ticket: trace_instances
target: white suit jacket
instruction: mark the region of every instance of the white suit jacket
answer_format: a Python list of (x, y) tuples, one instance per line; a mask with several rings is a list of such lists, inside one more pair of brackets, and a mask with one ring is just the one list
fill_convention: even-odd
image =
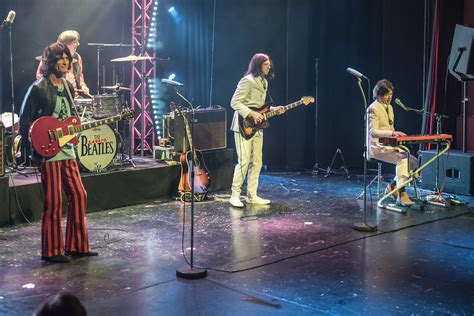
[(245, 118), (249, 115), (250, 111), (249, 107), (254, 107), (261, 108), (265, 103), (266, 95), (268, 84), (266, 79), (257, 78), (250, 74), (245, 76), (240, 80), (234, 93), (231, 102), (231, 107), (235, 110), (231, 126), (231, 130), (235, 132), (239, 132), (238, 119), (238, 114)]
[(393, 147), (389, 147), (383, 146), (378, 142), (378, 138), (383, 137), (391, 137), (394, 130), (394, 118), (393, 107), (390, 105), (385, 105), (381, 103), (376, 100), (367, 109), (368, 113), (367, 130), (367, 142), (369, 154), (369, 157), (376, 158), (381, 154), (385, 153), (388, 151), (394, 151)]

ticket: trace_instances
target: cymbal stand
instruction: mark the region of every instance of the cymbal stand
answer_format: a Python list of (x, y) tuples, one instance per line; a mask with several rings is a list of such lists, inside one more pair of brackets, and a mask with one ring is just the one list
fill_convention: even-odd
[[(123, 122), (124, 126), (120, 132), (118, 122), (116, 124), (116, 128), (120, 143), (121, 144), (120, 149), (120, 165), (124, 166), (123, 165), (128, 163), (130, 164), (135, 168), (136, 166), (133, 160), (132, 152), (133, 152), (131, 145), (130, 137), (133, 124), (130, 123), (130, 121), (125, 122), (126, 121)], [(121, 108), (128, 108), (128, 105), (126, 100), (123, 95), (124, 94), (119, 94), (120, 104), (124, 105), (125, 106)], [(125, 140), (128, 138), (130, 146), (126, 146), (129, 152), (125, 154), (125, 149), (126, 145)], [(128, 129), (128, 135), (125, 136), (125, 139), (122, 135), (122, 130), (124, 135), (127, 130), (125, 124), (128, 124), (129, 128)]]
[(97, 67), (96, 71), (97, 71), (96, 75), (97, 85), (97, 94), (100, 94), (100, 56), (101, 48), (106, 47), (133, 47), (133, 45), (129, 44), (123, 44), (121, 43), (117, 44), (97, 43), (89, 43), (86, 45), (91, 46), (96, 46), (97, 48), (97, 59), (96, 57), (97, 63)]

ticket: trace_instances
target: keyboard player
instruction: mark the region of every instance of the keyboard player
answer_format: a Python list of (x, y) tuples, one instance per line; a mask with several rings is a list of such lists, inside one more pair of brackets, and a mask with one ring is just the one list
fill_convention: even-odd
[(378, 138), (383, 137), (395, 137), (406, 136), (406, 134), (400, 131), (396, 131), (394, 127), (394, 117), (393, 108), (390, 104), (393, 96), (394, 89), (393, 85), (390, 81), (383, 79), (376, 83), (373, 92), (373, 97), (374, 101), (368, 108), (367, 132), (368, 142), (368, 151), (369, 157), (375, 159), (396, 165), (396, 176), (386, 189), (386, 194), (394, 189), (396, 184), (398, 188), (397, 199), (397, 205), (408, 206), (412, 206), (414, 203), (410, 198), (402, 184), (408, 180), (411, 171), (415, 169), (417, 164), (417, 160), (414, 156), (406, 157), (406, 153), (397, 147), (385, 146), (379, 143)]

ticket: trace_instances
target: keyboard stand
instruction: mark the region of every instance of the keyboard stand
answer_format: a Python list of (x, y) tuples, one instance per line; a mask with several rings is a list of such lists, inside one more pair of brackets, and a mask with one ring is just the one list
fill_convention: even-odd
[[(416, 186), (416, 179), (420, 176), (420, 172), (426, 167), (436, 160), (447, 151), (450, 149), (450, 141), (445, 140), (432, 141), (440, 145), (444, 145), (444, 148), (436, 155), (424, 163), (419, 167), (412, 172), (408, 180), (403, 183), (402, 188), (412, 182), (414, 183), (415, 193), (418, 200), (419, 196)], [(402, 206), (397, 206), (392, 204), (384, 205), (383, 202), (393, 194), (398, 192), (398, 187), (386, 194), (378, 201), (377, 206), (379, 208), (383, 208), (392, 211), (404, 214), (408, 213), (407, 212), (407, 208)], [(407, 158), (409, 159), (410, 151), (406, 146), (402, 145), (397, 146), (407, 154)]]

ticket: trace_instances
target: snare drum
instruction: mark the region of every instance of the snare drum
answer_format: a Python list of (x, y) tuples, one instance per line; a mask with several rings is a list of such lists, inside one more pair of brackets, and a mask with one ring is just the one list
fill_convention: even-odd
[(79, 163), (83, 168), (84, 170), (92, 172), (102, 172), (110, 165), (116, 156), (117, 148), (117, 141), (115, 133), (112, 128), (107, 125), (103, 125), (98, 127), (86, 130), (81, 133), (77, 147), (77, 156)]
[(117, 94), (102, 94), (100, 95), (94, 95), (92, 106), (92, 117), (96, 119), (101, 119), (110, 117), (116, 115), (120, 114), (122, 107), (120, 103), (120, 100)]

